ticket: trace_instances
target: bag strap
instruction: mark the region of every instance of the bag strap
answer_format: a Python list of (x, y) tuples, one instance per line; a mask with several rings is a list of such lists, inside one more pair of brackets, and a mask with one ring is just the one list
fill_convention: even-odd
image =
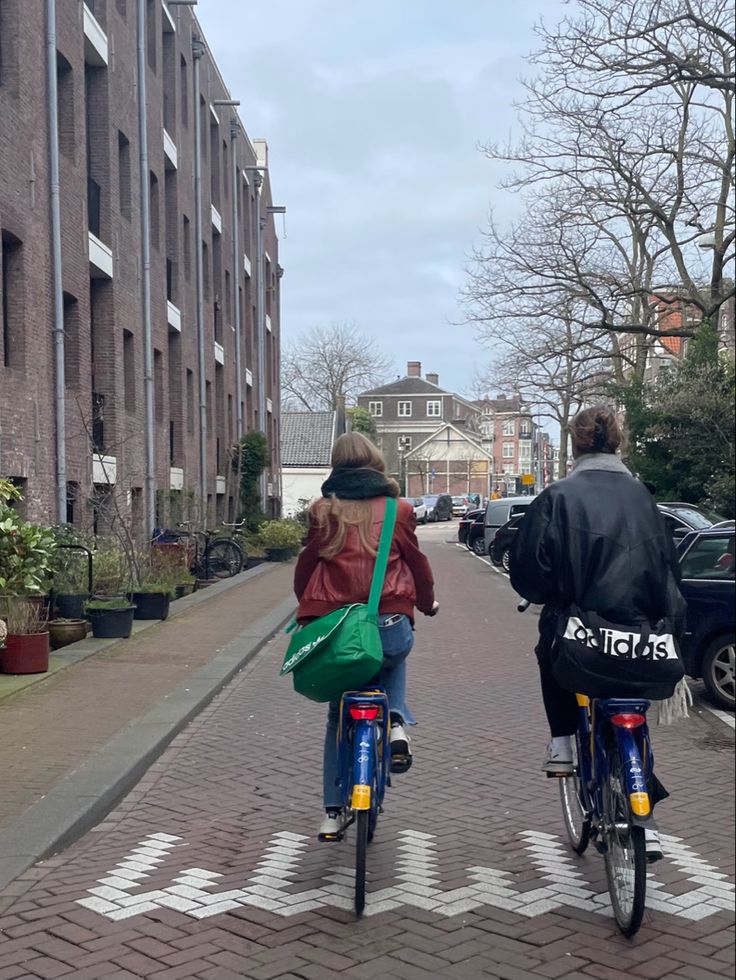
[(397, 499), (392, 497), (387, 497), (385, 512), (367, 606), (369, 613), (377, 615), (384, 582), (397, 514)]

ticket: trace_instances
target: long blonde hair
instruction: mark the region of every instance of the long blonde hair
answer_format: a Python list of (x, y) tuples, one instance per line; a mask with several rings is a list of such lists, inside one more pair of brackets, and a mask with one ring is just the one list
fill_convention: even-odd
[[(375, 558), (376, 550), (368, 538), (372, 521), (372, 499), (347, 500), (333, 494), (316, 502), (311, 509), (311, 516), (320, 532), (323, 543), (319, 553), (321, 558), (329, 560), (342, 551), (349, 527), (357, 528), (361, 547)], [(351, 432), (339, 436), (332, 450), (331, 463), (333, 469), (371, 470), (386, 475), (386, 463), (379, 449), (361, 433)], [(398, 497), (399, 487), (394, 479), (386, 477), (388, 495)]]

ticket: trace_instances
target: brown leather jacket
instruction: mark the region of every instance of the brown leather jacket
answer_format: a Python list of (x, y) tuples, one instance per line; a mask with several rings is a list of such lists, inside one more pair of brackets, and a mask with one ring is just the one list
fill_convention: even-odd
[[(345, 604), (367, 602), (374, 566), (374, 558), (361, 547), (357, 529), (349, 527), (343, 549), (334, 557), (328, 560), (320, 558), (319, 552), (323, 544), (317, 526), (311, 524), (305, 547), (299, 557), (295, 573), (294, 590), (299, 602), (297, 618), (300, 622), (322, 616)], [(402, 613), (413, 619), (415, 607), (425, 614), (431, 613), (434, 600), (434, 582), (428, 558), (420, 551), (415, 532), (416, 525), (413, 507), (409, 502), (399, 500), (396, 523), (379, 609), (380, 613)], [(377, 548), (385, 509), (385, 497), (377, 497), (367, 501), (372, 507), (371, 544)]]

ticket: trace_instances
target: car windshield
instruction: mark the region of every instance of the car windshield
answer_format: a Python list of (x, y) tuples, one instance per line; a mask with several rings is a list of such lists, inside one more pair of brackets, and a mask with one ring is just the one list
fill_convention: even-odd
[(672, 507), (671, 512), (697, 530), (705, 529), (723, 520), (723, 518), (713, 512), (703, 511), (693, 508), (676, 508)]
[(432, 505), (437, 502), (438, 498), (437, 496), (423, 496), (423, 503)]
[(422, 498), (416, 498), (412, 501), (415, 507), (423, 506), (424, 502)]

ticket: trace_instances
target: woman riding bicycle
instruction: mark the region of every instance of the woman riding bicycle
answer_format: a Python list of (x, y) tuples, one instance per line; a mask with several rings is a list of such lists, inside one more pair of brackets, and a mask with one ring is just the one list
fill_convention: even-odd
[[(295, 571), (294, 589), (299, 603), (297, 619), (301, 625), (347, 604), (367, 602), (387, 497), (399, 497), (398, 483), (385, 475), (385, 462), (379, 450), (360, 433), (348, 433), (337, 438), (332, 455), (332, 474), (322, 486), (323, 497), (310, 507), (308, 536)], [(411, 503), (399, 501), (395, 528), (379, 608), (379, 622), (385, 663), (380, 678), (390, 704), (391, 772), (405, 772), (411, 766), (412, 756), (405, 726), (416, 724), (406, 701), (406, 660), (413, 646), (413, 624), (414, 608), (431, 617), (437, 611), (431, 567), (416, 542), (414, 510)], [(340, 829), (341, 793), (338, 785), (337, 730), (339, 718), (339, 702), (329, 704), (324, 750), (323, 799), (326, 814), (318, 836), (333, 839)]]
[[(536, 651), (541, 677), (542, 694), (552, 736), (544, 763), (545, 771), (553, 775), (571, 774), (573, 767), (571, 738), (578, 726), (578, 708), (574, 692), (559, 681), (562, 674), (560, 641), (570, 639), (569, 626), (592, 613), (596, 623), (627, 624), (607, 633), (635, 637), (626, 653), (626, 640), (615, 655), (590, 658), (596, 669), (608, 672), (607, 676), (587, 676), (583, 670), (572, 681), (580, 694), (630, 677), (632, 684), (641, 683), (640, 695), (646, 697), (644, 675), (659, 663), (672, 674), (681, 668), (674, 652), (674, 640), (683, 628), (685, 603), (678, 589), (679, 567), (670, 535), (648, 488), (632, 475), (617, 455), (623, 437), (614, 413), (604, 405), (581, 411), (570, 424), (574, 462), (572, 474), (550, 486), (530, 504), (517, 534), (510, 566), (511, 584), (525, 599), (544, 604), (539, 623), (540, 638)], [(658, 637), (665, 623), (674, 656), (646, 653), (649, 636)], [(582, 642), (591, 645), (585, 627), (581, 625)], [(637, 638), (646, 629), (643, 643)]]

